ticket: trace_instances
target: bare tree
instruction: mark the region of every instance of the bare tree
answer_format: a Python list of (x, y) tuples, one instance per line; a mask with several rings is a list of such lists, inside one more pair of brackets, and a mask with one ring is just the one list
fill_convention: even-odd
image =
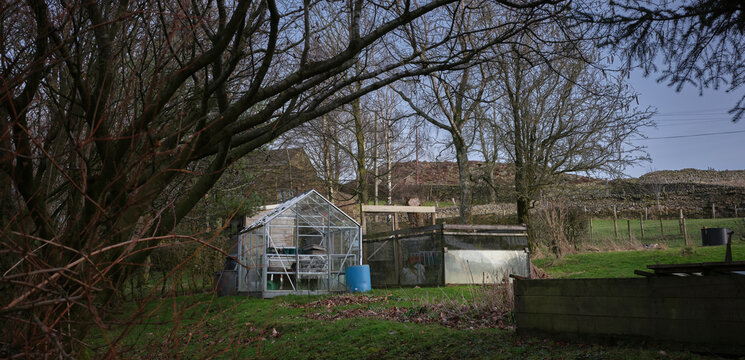
[[(2, 293), (3, 339), (11, 339), (10, 352), (73, 358), (84, 349), (83, 340), (94, 325), (105, 332), (103, 308), (112, 303), (123, 283), (161, 239), (179, 237), (174, 228), (207, 193), (231, 163), (295, 127), (403, 78), (422, 76), (470, 62), (484, 47), (448, 48), (463, 36), (477, 36), (481, 28), (464, 35), (460, 27), (433, 35), (425, 49), (400, 40), (409, 32), (407, 25), (430, 18), (453, 23), (461, 21), (462, 8), (450, 5), (454, 0), (432, 0), (423, 4), (399, 3), (305, 1), (302, 6), (268, 1), (201, 1), (157, 0), (136, 2), (72, 1), (58, 3), (30, 0), (26, 2), (4, 2), (1, 16), (0, 99), (0, 172), (2, 176)], [(337, 23), (344, 24), (343, 47), (331, 51), (317, 40)], [(388, 50), (388, 55), (355, 71), (350, 70), (375, 43)], [(505, 11), (542, 12), (549, 0), (516, 4), (500, 2)], [(516, 24), (488, 41), (494, 43), (510, 38), (522, 28)], [(201, 248), (214, 248), (210, 241), (201, 241)], [(117, 339), (108, 344), (113, 353)], [(426, 49), (427, 61), (419, 60)]]
[[(507, 145), (503, 142), (505, 129), (503, 127), (499, 116), (495, 106), (490, 106), (484, 103), (477, 117), (475, 129), (476, 135), (476, 140), (475, 145), (477, 149), (484, 161), (483, 167), (480, 173), (475, 176), (476, 183), (485, 183), (489, 190), (489, 200), (493, 203), (497, 203), (497, 197), (498, 187), (495, 172), (500, 161), (506, 161), (506, 150), (503, 148)], [(497, 101), (502, 94), (495, 94), (492, 101)]]
[[(481, 103), (487, 82), (483, 78), (483, 67), (477, 66), (476, 60), (462, 68), (433, 73), (419, 81), (411, 82), (407, 89), (395, 89), (400, 97), (407, 103), (414, 113), (438, 129), (447, 132), (452, 142), (458, 167), (459, 189), (459, 216), (462, 223), (471, 222), (471, 192), (468, 153), (472, 142), (468, 134), (466, 125), (471, 123)], [(425, 24), (418, 29), (421, 33), (412, 30), (408, 39), (413, 45), (426, 46), (430, 37), (438, 32), (446, 32), (450, 30), (439, 23)], [(485, 9), (481, 11), (462, 11), (457, 25), (460, 31), (469, 31), (471, 25), (483, 20), (487, 13)], [(473, 45), (469, 37), (464, 37), (450, 46), (464, 52)], [(423, 50), (421, 56), (422, 61), (428, 61), (429, 53)], [(462, 3), (463, 9), (470, 9), (471, 3)]]
[(450, 135), (455, 152), (458, 171), (460, 194), (460, 222), (465, 223), (471, 222), (471, 192), (468, 154), (472, 141), (466, 125), (473, 121), (474, 116), (481, 103), (487, 81), (478, 75), (482, 74), (477, 67), (471, 67), (463, 70), (430, 75), (427, 80), (412, 91), (427, 95), (419, 97), (417, 102), (402, 91), (398, 91), (399, 95), (406, 101), (416, 114), (438, 128), (445, 131)]
[(375, 172), (375, 200), (378, 201), (380, 181), (385, 178), (386, 204), (392, 204), (394, 187), (393, 180), (393, 174), (396, 170), (396, 165), (400, 162), (413, 157), (417, 159), (417, 154), (421, 153), (428, 143), (427, 139), (418, 131), (422, 124), (420, 120), (407, 114), (402, 108), (400, 100), (393, 89), (387, 87), (376, 92), (376, 97), (370, 104), (369, 110), (375, 117), (377, 126), (375, 139), (379, 139), (372, 146), (376, 154), (373, 158), (374, 164), (384, 163), (384, 166), (374, 166)]
[[(599, 7), (596, 11), (584, 12), (587, 19), (599, 25), (601, 44), (610, 46), (628, 60), (626, 65), (630, 67), (640, 63), (646, 75), (660, 70), (659, 82), (665, 82), (679, 91), (686, 85), (696, 86), (701, 93), (704, 88), (724, 88), (728, 91), (737, 91), (745, 82), (745, 4), (741, 1), (721, 1), (711, 0), (678, 2), (634, 1), (613, 2), (610, 7)], [(730, 111), (735, 122), (745, 116), (745, 94)], [(666, 67), (657, 69), (656, 60), (662, 61)]]
[[(420, 116), (437, 128), (450, 134), (458, 166), (460, 194), (460, 221), (465, 223), (471, 221), (471, 194), (470, 184), (471, 178), (468, 168), (468, 153), (474, 134), (465, 132), (474, 126), (473, 122), (484, 104), (493, 100), (486, 97), (498, 96), (495, 91), (486, 91), (493, 73), (487, 70), (487, 64), (502, 58), (502, 46), (498, 46), (505, 42), (502, 36), (517, 31), (528, 39), (534, 38), (535, 34), (521, 32), (518, 28), (537, 26), (539, 24), (561, 21), (563, 14), (567, 9), (561, 6), (551, 7), (548, 13), (503, 13), (500, 8), (477, 2), (465, 2), (460, 5), (465, 9), (461, 14), (460, 21), (453, 24), (459, 32), (470, 32), (472, 28), (485, 27), (490, 41), (484, 43), (474, 36), (466, 36), (451, 44), (451, 48), (463, 51), (483, 45), (485, 50), (480, 56), (462, 67), (431, 73), (421, 81), (412, 84), (410, 89), (397, 91), (419, 117)], [(423, 48), (433, 34), (452, 31), (452, 27), (437, 22), (430, 24), (422, 24), (418, 29), (407, 34), (410, 42)], [(429, 61), (430, 52), (422, 51), (421, 57), (422, 61)], [(406, 90), (418, 95), (418, 99), (406, 93)], [(553, 41), (571, 40), (567, 38)]]
[[(621, 78), (607, 78), (603, 71), (584, 61), (591, 56), (577, 52), (581, 45), (574, 43), (556, 45), (537, 53), (538, 45), (531, 47), (513, 46), (510, 52), (497, 62), (498, 81), (504, 88), (506, 94), (499, 106), (499, 118), (494, 120), (502, 122), (505, 133), (504, 141), (507, 146), (507, 153), (515, 164), (515, 188), (517, 196), (518, 221), (529, 224), (530, 208), (541, 188), (557, 183), (566, 174), (586, 172), (603, 172), (607, 174), (620, 174), (626, 166), (643, 159), (645, 154), (640, 147), (630, 144), (629, 140), (638, 135), (641, 127), (651, 125), (650, 118), (652, 114), (648, 109), (640, 110), (632, 107), (634, 96), (623, 82)], [(560, 56), (546, 57), (546, 53)]]
[[(387, 86), (361, 98), (359, 109), (353, 105), (314, 120), (288, 132), (282, 139), (282, 145), (295, 145), (303, 147), (320, 175), (330, 189), (344, 188), (354, 190), (351, 194), (360, 200), (363, 188), (372, 188), (375, 201), (379, 199), (381, 179), (390, 177), (392, 167), (400, 161), (409, 157), (415, 151), (411, 140), (414, 135), (414, 120), (400, 111), (397, 99)], [(353, 115), (358, 110), (359, 119)], [(365, 149), (360, 152), (360, 142)], [(387, 192), (390, 197), (391, 189), (387, 187)], [(363, 175), (367, 181), (359, 181)], [(357, 183), (351, 188), (352, 182)], [(364, 171), (359, 170), (364, 166)]]

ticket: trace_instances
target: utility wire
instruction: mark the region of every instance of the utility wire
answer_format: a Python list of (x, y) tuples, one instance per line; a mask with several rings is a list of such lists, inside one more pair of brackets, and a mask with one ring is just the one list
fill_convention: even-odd
[(664, 113), (658, 113), (654, 115), (656, 116), (663, 117), (667, 117), (690, 116), (705, 116), (722, 115), (727, 113), (727, 111), (719, 111), (717, 112), (686, 112)]
[(740, 130), (738, 131), (722, 132), (706, 133), (686, 135), (667, 136), (661, 137), (652, 137), (637, 139), (638, 140), (649, 140), (666, 139), (685, 138), (702, 136), (721, 135), (726, 135), (740, 133), (745, 133), (745, 130)]
[(658, 116), (669, 116), (684, 115), (697, 114), (716, 113), (720, 114), (725, 113), (730, 109), (726, 108), (711, 108), (709, 109), (704, 109), (686, 110), (667, 112), (662, 112), (655, 114)]
[(656, 122), (652, 125), (646, 125), (645, 128), (666, 127), (684, 127), (688, 126), (688, 127), (692, 126), (705, 127), (711, 129), (711, 125), (714, 125), (722, 123), (727, 124), (726, 120), (719, 119), (715, 122), (707, 122), (687, 121), (683, 121), (674, 123), (668, 122)]

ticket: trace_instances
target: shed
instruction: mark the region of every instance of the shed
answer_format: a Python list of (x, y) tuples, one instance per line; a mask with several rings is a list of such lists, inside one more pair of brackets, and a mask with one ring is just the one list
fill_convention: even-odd
[(345, 275), (347, 266), (361, 265), (361, 227), (357, 222), (313, 189), (281, 204), (246, 227), (240, 232), (238, 244), (238, 259), (241, 265), (238, 271), (238, 293), (265, 298), (289, 294), (320, 294), (345, 291)]
[(434, 225), (367, 235), (364, 236), (363, 245), (364, 262), (370, 265), (372, 287), (425, 286), (438, 286), (448, 284), (478, 284), (499, 282), (507, 275), (512, 274), (527, 277), (531, 274), (527, 238), (527, 229), (523, 226), (499, 225), (471, 225), (439, 224)]

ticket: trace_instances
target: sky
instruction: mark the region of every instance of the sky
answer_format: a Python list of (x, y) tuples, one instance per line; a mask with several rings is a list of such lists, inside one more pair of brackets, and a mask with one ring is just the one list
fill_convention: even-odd
[[(649, 139), (637, 140), (633, 143), (645, 146), (653, 161), (640, 164), (625, 171), (628, 176), (637, 177), (653, 170), (674, 170), (688, 168), (726, 170), (745, 170), (745, 119), (733, 124), (731, 115), (727, 113), (745, 92), (743, 88), (734, 93), (728, 93), (723, 90), (706, 89), (701, 97), (695, 86), (686, 86), (679, 92), (663, 83), (656, 83), (656, 74), (652, 74), (648, 77), (643, 77), (641, 71), (634, 72), (629, 81), (639, 95), (639, 105), (656, 107), (658, 113), (652, 118), (657, 124), (657, 128), (646, 128), (642, 131)], [(727, 134), (705, 135), (712, 133), (725, 133)]]

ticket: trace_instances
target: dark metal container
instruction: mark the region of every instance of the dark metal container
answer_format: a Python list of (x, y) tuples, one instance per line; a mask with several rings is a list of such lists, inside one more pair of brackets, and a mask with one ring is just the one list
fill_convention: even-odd
[(702, 246), (709, 246), (726, 245), (733, 232), (733, 231), (727, 228), (701, 228), (702, 240)]
[(216, 285), (216, 291), (218, 296), (235, 295), (237, 294), (237, 286), (238, 278), (237, 271), (233, 270), (223, 270), (217, 272), (215, 281)]

